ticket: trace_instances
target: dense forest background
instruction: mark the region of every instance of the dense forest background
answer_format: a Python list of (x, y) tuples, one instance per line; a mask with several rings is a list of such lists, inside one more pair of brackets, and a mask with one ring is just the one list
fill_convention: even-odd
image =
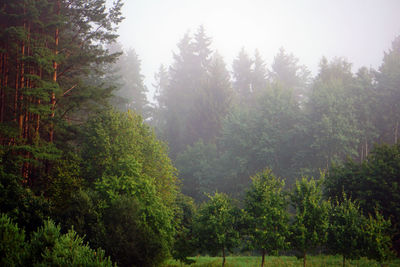
[[(394, 38), (391, 49), (385, 52), (381, 66), (376, 70), (364, 67), (353, 73), (351, 63), (340, 57), (331, 60), (321, 59), (318, 73), (314, 76), (295, 56), (282, 48), (268, 67), (257, 50), (251, 55), (243, 48), (229, 66), (212, 46), (212, 39), (201, 25), (192, 35), (188, 31), (178, 43), (171, 66), (161, 66), (156, 74), (154, 99), (150, 99), (141, 70), (140, 56), (132, 49), (124, 52), (117, 42), (116, 28), (122, 19), (120, 0), (107, 8), (104, 1), (17, 0), (0, 2), (0, 163), (0, 203), (2, 231), (18, 239), (7, 253), (28, 252), (4, 259), (22, 264), (26, 262), (68, 264), (73, 255), (62, 259), (57, 256), (68, 250), (69, 239), (82, 246), (81, 259), (108, 265), (113, 261), (123, 266), (156, 266), (171, 255), (182, 260), (198, 250), (214, 250), (210, 244), (217, 241), (203, 238), (214, 235), (201, 227), (215, 223), (208, 221), (213, 209), (226, 211), (224, 224), (214, 226), (227, 231), (215, 248), (216, 254), (244, 243), (239, 241), (240, 230), (265, 207), (252, 207), (266, 195), (256, 193), (264, 186), (278, 193), (269, 195), (279, 210), (286, 210), (290, 201), (297, 212), (306, 190), (317, 196), (314, 203), (322, 216), (312, 223), (328, 224), (327, 204), (321, 199), (337, 199), (336, 209), (340, 211), (339, 201), (352, 206), (351, 198), (358, 201), (353, 211), (365, 214), (365, 231), (373, 235), (381, 232), (373, 230), (374, 223), (381, 223), (381, 229), (392, 229), (389, 239), (380, 243), (398, 249), (399, 232), (400, 134), (400, 37)], [(304, 224), (294, 212), (276, 216), (277, 227), (292, 238), (292, 245), (296, 244), (296, 223)], [(328, 227), (316, 231), (327, 235), (297, 247), (305, 256), (308, 248), (322, 246), (327, 238)], [(262, 249), (262, 253), (288, 249), (290, 243), (281, 241), (277, 247), (260, 247), (260, 240), (252, 244), (251, 250)], [(377, 252), (364, 242), (368, 254), (379, 260), (386, 259), (387, 247)], [(98, 251), (97, 259), (85, 242)], [(229, 198), (234, 198), (245, 203), (236, 205)], [(280, 191), (291, 192), (291, 200)], [(290, 216), (297, 222), (289, 227)], [(368, 223), (367, 214), (375, 214)], [(249, 216), (240, 215), (244, 208)], [(315, 177), (316, 181), (300, 177)]]
[(266, 65), (258, 52), (251, 56), (242, 49), (232, 64), (232, 74), (228, 71), (227, 65), (217, 52), (210, 50), (211, 38), (207, 36), (202, 26), (193, 36), (186, 34), (178, 45), (178, 51), (174, 56), (174, 63), (166, 69), (162, 65), (157, 75), (157, 92), (154, 112), (148, 122), (154, 126), (161, 139), (166, 141), (170, 148), (169, 155), (177, 167), (183, 184), (182, 191), (198, 201), (204, 200), (204, 192), (210, 193), (216, 190), (232, 194), (240, 194), (250, 181), (249, 177), (268, 166), (279, 176), (286, 178), (290, 186), (294, 179), (303, 175), (318, 176), (320, 171), (329, 169), (332, 163), (339, 163), (349, 158), (361, 163), (376, 143), (396, 144), (399, 137), (399, 73), (399, 60), (400, 38), (395, 39), (390, 50), (385, 53), (382, 63), (378, 70), (362, 67), (354, 73), (349, 62), (342, 58), (336, 58), (330, 61), (322, 57), (318, 74), (313, 78), (305, 65), (300, 64), (297, 58), (282, 48), (275, 57), (270, 67)]

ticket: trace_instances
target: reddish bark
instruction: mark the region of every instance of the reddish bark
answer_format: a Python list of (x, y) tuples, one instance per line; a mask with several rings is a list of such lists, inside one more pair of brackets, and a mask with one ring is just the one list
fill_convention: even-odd
[[(54, 92), (52, 92), (51, 99), (51, 119), (53, 120), (55, 116), (56, 97)], [(55, 35), (54, 39), (55, 43), (54, 50), (54, 55), (57, 56), (58, 54), (59, 34), (59, 29), (57, 26), (55, 30)], [(57, 81), (57, 73), (58, 65), (56, 60), (57, 59), (53, 60), (53, 75), (52, 79), (55, 84)], [(49, 141), (53, 143), (54, 135), (54, 124), (55, 123), (51, 122), (49, 136)], [(59, 15), (60, 13), (60, 1), (58, 0), (56, 6), (56, 14)]]

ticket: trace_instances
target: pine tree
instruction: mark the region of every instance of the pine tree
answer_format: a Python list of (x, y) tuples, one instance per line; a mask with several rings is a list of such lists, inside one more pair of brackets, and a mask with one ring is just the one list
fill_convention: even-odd
[(265, 63), (260, 54), (258, 50), (256, 50), (254, 56), (254, 58), (253, 63), (254, 61), (252, 76), (252, 84), (251, 86), (253, 94), (257, 95), (261, 92), (265, 90), (266, 90), (268, 83), (267, 79), (268, 75), (268, 72)]
[(149, 118), (150, 114), (149, 102), (148, 102), (146, 94), (148, 90), (144, 84), (144, 77), (141, 73), (141, 62), (137, 54), (134, 49), (130, 49), (121, 55), (115, 65), (116, 71), (116, 75), (120, 77), (120, 82), (121, 86), (116, 90), (115, 95), (123, 99), (122, 104), (126, 104), (119, 109), (125, 110), (130, 109), (142, 115), (145, 119)]
[(387, 52), (385, 52), (382, 65), (381, 65), (377, 74), (377, 86), (379, 90), (379, 102), (384, 104), (380, 107), (378, 111), (381, 116), (379, 117), (383, 118), (378, 125), (380, 132), (381, 140), (390, 143), (398, 143), (400, 136), (400, 91), (399, 87), (400, 81), (400, 35), (392, 43), (391, 49)]
[(233, 79), (234, 77), (233, 85), (237, 98), (238, 103), (247, 103), (252, 93), (252, 68), (253, 62), (243, 48), (242, 48), (237, 57), (233, 62)]
[(0, 41), (1, 65), (1, 90), (0, 94), (1, 142), (5, 150), (9, 151), (18, 157), (21, 163), (20, 174), (24, 179), (26, 184), (34, 184), (41, 173), (49, 171), (49, 162), (57, 157), (58, 152), (55, 148), (58, 125), (63, 124), (66, 119), (72, 120), (83, 103), (95, 103), (109, 95), (109, 90), (85, 84), (84, 79), (90, 73), (96, 73), (95, 63), (108, 62), (114, 60), (115, 56), (108, 54), (103, 47), (103, 43), (112, 42), (117, 37), (114, 33), (115, 27), (122, 19), (120, 14), (121, 2), (117, 1), (110, 9), (106, 9), (104, 1), (98, 0), (69, 2), (60, 0), (54, 0), (26, 1), (1, 1), (1, 20)]
[(227, 114), (231, 105), (232, 93), (229, 74), (222, 58), (219, 54), (215, 53), (209, 67), (209, 73), (199, 92), (194, 105), (192, 115), (190, 120), (191, 124), (192, 133), (196, 140), (202, 139), (205, 143), (215, 143), (217, 137), (220, 133), (222, 126), (222, 120)]
[(169, 143), (172, 159), (185, 149), (187, 145), (192, 145), (201, 138), (208, 139), (208, 137), (204, 135), (206, 119), (199, 114), (199, 109), (204, 112), (202, 102), (207, 93), (205, 90), (210, 73), (211, 62), (211, 39), (205, 35), (204, 27), (200, 26), (193, 39), (188, 32), (178, 44), (179, 52), (174, 55), (174, 63), (170, 66), (168, 74), (169, 80), (164, 84), (168, 84), (160, 93), (158, 97), (159, 101), (158, 108), (164, 109), (162, 113), (159, 111), (155, 113), (162, 115), (158, 118), (160, 126), (162, 124), (162, 137)]

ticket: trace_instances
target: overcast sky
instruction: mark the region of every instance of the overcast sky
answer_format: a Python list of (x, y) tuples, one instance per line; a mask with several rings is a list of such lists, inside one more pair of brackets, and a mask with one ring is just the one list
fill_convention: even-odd
[(334, 57), (344, 57), (353, 64), (353, 72), (361, 66), (378, 68), (382, 60), (383, 52), (388, 50), (394, 37), (400, 34), (400, 0), (251, 0), (125, 0), (123, 11), (125, 18), (119, 28), (120, 42), (124, 48), (134, 48), (142, 61), (142, 74), (146, 76), (145, 83), (152, 91), (153, 76), (161, 63), (167, 66), (172, 62), (172, 52), (177, 50), (176, 45), (187, 31), (194, 33), (200, 25), (204, 25), (207, 35), (213, 38), (213, 46), (224, 58), (229, 68), (242, 46), (251, 56), (258, 49), (269, 67), (280, 47), (284, 47), (286, 51), (292, 53), (316, 75), (318, 68), (318, 64), (322, 56), (332, 59)]

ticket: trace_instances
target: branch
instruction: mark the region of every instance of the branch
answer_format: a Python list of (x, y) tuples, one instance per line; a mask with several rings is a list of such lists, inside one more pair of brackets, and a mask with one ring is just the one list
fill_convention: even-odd
[(77, 83), (75, 84), (69, 89), (63, 93), (63, 96), (65, 96), (78, 85)]

